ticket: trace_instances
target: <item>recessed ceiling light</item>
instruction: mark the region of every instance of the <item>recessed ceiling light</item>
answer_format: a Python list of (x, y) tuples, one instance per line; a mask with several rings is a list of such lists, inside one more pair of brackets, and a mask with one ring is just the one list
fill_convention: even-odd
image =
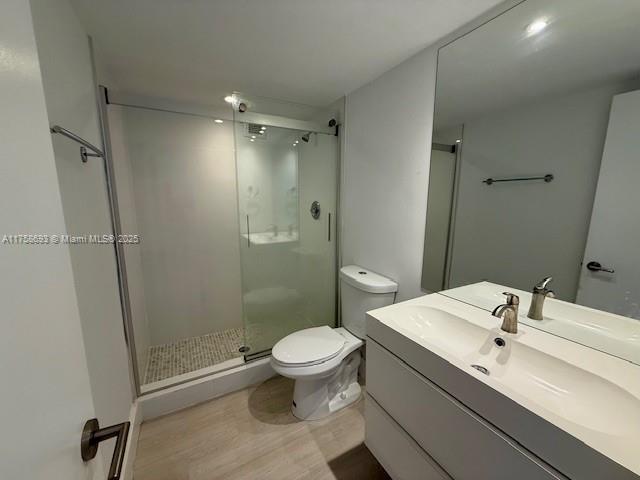
[(297, 145), (297, 143), (294, 143), (293, 146), (296, 147)]
[(249, 140), (252, 142), (256, 142), (255, 141), (253, 138)]
[(262, 126), (261, 129), (263, 131), (267, 129), (267, 127), (266, 126)]
[(234, 99), (234, 97), (233, 95), (229, 95), (225, 97), (224, 96), (224, 101), (228, 103), (233, 103)]
[(223, 122), (223, 120), (221, 119), (215, 119), (214, 122), (220, 124), (224, 123)]
[(528, 35), (534, 35), (539, 33), (545, 29), (549, 24), (548, 20), (544, 18), (540, 18), (535, 20), (526, 27), (526, 31)]
[(253, 135), (252, 134), (251, 139), (255, 139), (256, 137), (257, 136)]
[(461, 143), (461, 139), (457, 139), (456, 142), (457, 143)]

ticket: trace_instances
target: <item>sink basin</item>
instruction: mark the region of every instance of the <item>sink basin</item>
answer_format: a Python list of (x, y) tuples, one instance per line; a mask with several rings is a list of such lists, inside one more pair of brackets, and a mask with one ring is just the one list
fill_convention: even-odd
[[(498, 328), (485, 328), (444, 310), (422, 305), (398, 305), (386, 323), (398, 331), (425, 344), (432, 350), (474, 375), (480, 375), (486, 383), (497, 384), (547, 411), (549, 415), (573, 423), (578, 427), (612, 435), (627, 435), (637, 433), (640, 425), (640, 400), (619, 386), (602, 377), (517, 341), (517, 337), (503, 332)], [(499, 324), (501, 320), (489, 316), (488, 321)], [(482, 367), (489, 372), (485, 373), (471, 365)], [(613, 404), (616, 408), (607, 408)]]
[(520, 343), (507, 340), (505, 347), (501, 350), (496, 347), (489, 353), (468, 357), (467, 361), (472, 364), (479, 364), (487, 369), (492, 380), (526, 397), (548, 411), (551, 415), (573, 423), (578, 426), (611, 435), (632, 435), (637, 433), (640, 422), (640, 400), (627, 391), (606, 379), (547, 354)]
[(462, 358), (481, 348), (490, 332), (484, 328), (471, 323), (462, 318), (439, 309), (420, 305), (407, 305), (402, 307), (402, 319), (396, 314), (389, 318), (388, 323), (393, 325), (397, 330), (410, 336), (415, 336), (435, 347), (456, 355)]

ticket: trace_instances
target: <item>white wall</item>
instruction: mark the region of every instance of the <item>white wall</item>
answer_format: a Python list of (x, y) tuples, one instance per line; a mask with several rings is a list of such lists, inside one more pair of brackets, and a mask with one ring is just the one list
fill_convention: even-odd
[[(67, 245), (11, 245), (0, 242), (0, 264), (4, 273), (0, 276), (0, 303), (2, 310), (2, 334), (0, 338), (0, 376), (2, 383), (0, 402), (0, 423), (4, 428), (0, 439), (0, 479), (104, 479), (105, 475), (97, 462), (82, 463), (78, 451), (83, 423), (95, 415), (78, 306), (69, 249)], [(60, 234), (66, 229), (50, 134), (29, 3), (22, 0), (3, 0), (0, 18), (1, 45), (0, 52), (0, 209), (1, 234)]]
[[(70, 248), (74, 279), (96, 412), (100, 422), (105, 425), (122, 422), (128, 419), (133, 396), (129, 374), (128, 354), (125, 341), (118, 286), (114, 246), (110, 245), (87, 245), (78, 244)], [(58, 124), (76, 133), (96, 145), (101, 145), (96, 101), (87, 36), (68, 1), (33, 0), (31, 4), (41, 66), (49, 124)], [(85, 165), (79, 160), (79, 145), (56, 134), (53, 140), (55, 158), (67, 232), (75, 235), (112, 233), (103, 163), (102, 159), (92, 159)], [(111, 448), (100, 448), (101, 453), (106, 460), (110, 460)]]
[(343, 174), (341, 193), (342, 217), (342, 265), (357, 264), (392, 278), (399, 283), (398, 301), (422, 295), (420, 286), (425, 223), (435, 84), (436, 49), (425, 50), (347, 96), (346, 109), (345, 143), (342, 162)]
[[(606, 131), (611, 101), (614, 94), (629, 89), (629, 85), (613, 84), (560, 97), (554, 97), (465, 122), (460, 183), (451, 274), (451, 287), (475, 282), (485, 279), (527, 290), (545, 276), (554, 276), (553, 289), (560, 298), (570, 301), (574, 300), (587, 235)], [(489, 177), (500, 177), (541, 175), (551, 173), (556, 177), (552, 183), (536, 182), (485, 185), (481, 181)]]
[(142, 240), (140, 245), (145, 305), (151, 345), (163, 344), (186, 338), (242, 326), (241, 307), (239, 236), (237, 213), (236, 178), (233, 145), (233, 128), (230, 122), (218, 125), (208, 118), (126, 107), (121, 108), (123, 145), (130, 162), (133, 194), (137, 223)]

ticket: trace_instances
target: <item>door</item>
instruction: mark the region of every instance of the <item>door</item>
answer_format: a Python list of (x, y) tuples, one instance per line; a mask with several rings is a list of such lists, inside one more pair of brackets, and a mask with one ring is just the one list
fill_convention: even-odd
[(446, 271), (448, 246), (450, 239), (451, 218), (453, 201), (456, 166), (456, 153), (433, 148), (431, 154), (428, 194), (428, 206), (425, 231), (425, 247), (421, 286), (430, 292), (437, 292), (447, 288)]
[(245, 324), (245, 344), (249, 349), (248, 356), (266, 354), (278, 340), (295, 331), (321, 325), (336, 326), (336, 210), (338, 143), (334, 135), (302, 132), (297, 130), (236, 121), (235, 130), (242, 280), (243, 315)]
[(80, 437), (84, 422), (95, 415), (68, 246), (60, 244), (17, 243), (9, 235), (32, 234), (54, 235), (65, 232), (65, 226), (29, 4), (22, 0), (4, 0), (0, 20), (3, 54), (7, 60), (0, 69), (0, 205), (0, 241), (0, 263), (3, 273), (0, 277), (0, 296), (2, 333), (0, 337), (0, 377), (3, 381), (0, 399), (0, 424), (4, 427), (0, 439), (0, 479), (59, 479), (80, 480), (105, 478), (99, 456), (92, 462), (84, 463), (80, 456)]
[(580, 278), (577, 300), (580, 304), (634, 318), (640, 318), (640, 256), (638, 249), (640, 242), (640, 222), (635, 211), (640, 202), (640, 90), (614, 96), (591, 221)]

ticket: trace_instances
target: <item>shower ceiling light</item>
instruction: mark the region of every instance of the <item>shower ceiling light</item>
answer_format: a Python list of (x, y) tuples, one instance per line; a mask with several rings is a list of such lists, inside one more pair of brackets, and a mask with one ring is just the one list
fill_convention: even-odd
[(221, 119), (215, 119), (214, 122), (220, 124), (224, 123), (223, 122), (223, 120)]
[(548, 20), (544, 18), (540, 18), (535, 20), (526, 27), (526, 31), (529, 36), (534, 35), (539, 33), (545, 29), (549, 24)]

